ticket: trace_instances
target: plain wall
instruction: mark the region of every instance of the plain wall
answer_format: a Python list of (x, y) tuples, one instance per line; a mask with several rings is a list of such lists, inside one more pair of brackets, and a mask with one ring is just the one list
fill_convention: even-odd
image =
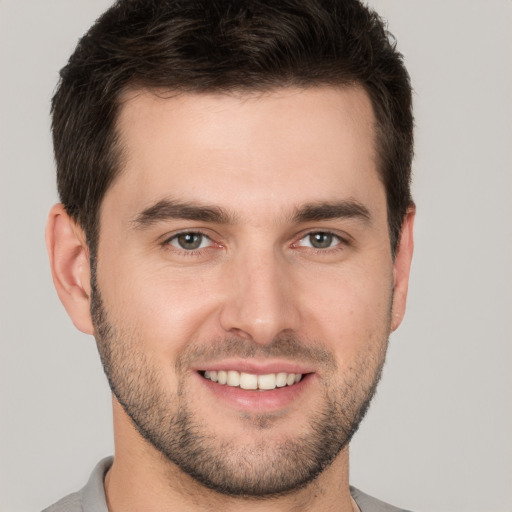
[[(415, 91), (416, 145), (414, 196), (417, 204), (416, 248), (405, 322), (393, 338), (379, 393), (352, 445), (351, 482), (365, 491), (394, 504), (425, 512), (512, 512), (512, 6), (510, 0), (374, 0), (370, 3), (387, 19), (410, 70)], [(37, 511), (83, 485), (96, 461), (113, 451), (110, 398), (93, 339), (78, 332), (71, 324), (53, 289), (44, 243), (45, 218), (56, 197), (49, 119), (49, 104), (59, 73), (79, 38), (110, 2), (105, 0), (0, 0), (0, 512)]]

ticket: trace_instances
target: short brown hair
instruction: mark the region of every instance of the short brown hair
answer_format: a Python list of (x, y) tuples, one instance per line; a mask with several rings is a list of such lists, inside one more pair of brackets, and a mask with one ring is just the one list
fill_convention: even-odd
[(119, 0), (100, 17), (78, 44), (67, 65), (62, 69), (60, 82), (52, 103), (54, 149), (57, 166), (58, 191), (67, 211), (84, 229), (93, 256), (99, 234), (99, 209), (104, 195), (120, 170), (120, 154), (117, 143), (116, 124), (120, 96), (128, 87), (163, 88), (180, 92), (251, 91), (293, 86), (308, 87), (319, 85), (362, 86), (370, 97), (376, 118), (378, 169), (386, 191), (389, 229), (392, 251), (396, 249), (403, 219), (412, 201), (410, 190), (411, 166), (413, 151), (413, 122), (410, 80), (393, 39), (378, 15), (357, 0), (129, 0)]

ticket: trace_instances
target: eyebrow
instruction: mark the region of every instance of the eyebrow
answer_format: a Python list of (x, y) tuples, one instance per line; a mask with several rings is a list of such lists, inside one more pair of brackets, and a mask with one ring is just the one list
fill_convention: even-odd
[[(221, 207), (210, 205), (201, 205), (168, 199), (163, 199), (139, 213), (131, 222), (135, 229), (145, 229), (159, 222), (174, 219), (180, 219), (221, 224), (236, 224), (236, 218)], [(357, 201), (352, 199), (343, 201), (308, 203), (296, 209), (292, 216), (292, 221), (298, 223), (327, 220), (354, 218), (367, 222), (371, 220), (370, 212), (364, 205)]]
[(367, 222), (371, 222), (371, 215), (369, 209), (358, 201), (350, 199), (346, 200), (332, 202), (310, 203), (301, 206), (295, 213), (293, 217), (294, 221), (299, 223), (304, 222), (329, 220), (350, 218), (357, 219)]
[(230, 214), (220, 207), (207, 205), (201, 205), (167, 199), (163, 199), (152, 206), (145, 209), (134, 218), (131, 223), (137, 229), (143, 229), (151, 226), (159, 222), (172, 219), (184, 219), (189, 220), (223, 224), (232, 224), (236, 221)]

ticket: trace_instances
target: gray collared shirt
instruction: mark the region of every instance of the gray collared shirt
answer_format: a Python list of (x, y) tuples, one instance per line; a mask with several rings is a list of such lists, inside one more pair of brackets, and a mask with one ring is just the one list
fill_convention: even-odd
[[(43, 512), (109, 512), (108, 510), (104, 488), (104, 477), (111, 466), (113, 461), (113, 457), (107, 457), (99, 462), (93, 471), (86, 485), (79, 491), (71, 494), (63, 498), (53, 505), (43, 510)], [(350, 493), (362, 512), (408, 512), (385, 503), (365, 494), (354, 487), (350, 487)]]

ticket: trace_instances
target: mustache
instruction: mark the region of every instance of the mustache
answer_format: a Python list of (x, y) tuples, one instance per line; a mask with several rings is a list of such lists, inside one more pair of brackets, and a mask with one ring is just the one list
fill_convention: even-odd
[(293, 335), (283, 335), (275, 338), (268, 344), (258, 344), (249, 339), (232, 336), (221, 338), (208, 343), (194, 342), (188, 345), (177, 359), (175, 364), (177, 373), (194, 365), (198, 365), (222, 358), (260, 359), (282, 358), (304, 363), (308, 363), (334, 372), (337, 368), (337, 364), (332, 352), (326, 349), (320, 341), (307, 341)]

